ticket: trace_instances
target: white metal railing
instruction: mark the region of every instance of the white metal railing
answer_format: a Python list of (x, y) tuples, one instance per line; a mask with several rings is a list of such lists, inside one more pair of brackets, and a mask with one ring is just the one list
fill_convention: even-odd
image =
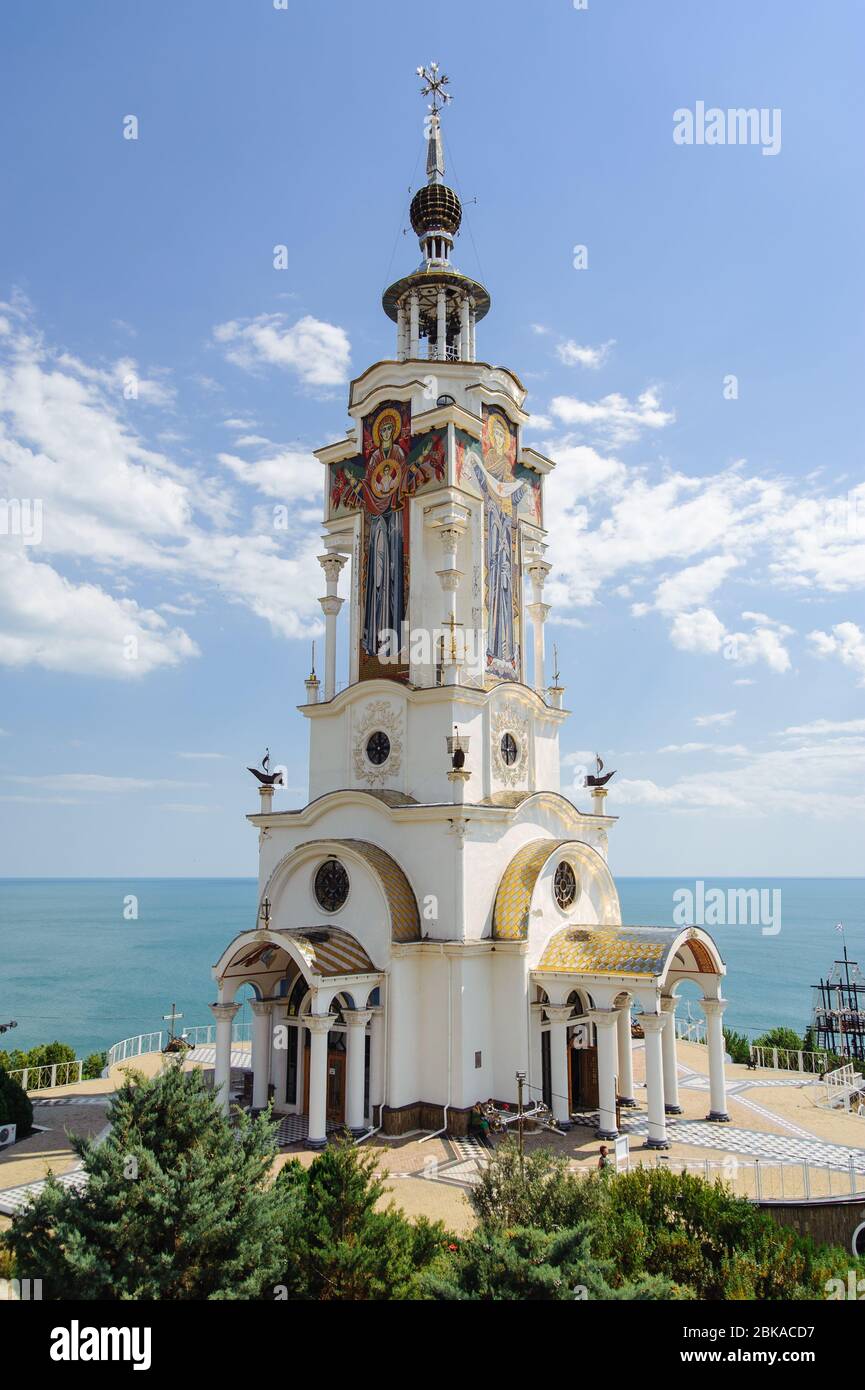
[[(842, 1107), (851, 1114), (861, 1115), (862, 1094), (865, 1089), (865, 1080), (854, 1064), (848, 1062), (824, 1075), (825, 1097), (822, 1104), (831, 1109)], [(855, 1097), (856, 1111), (852, 1109), (851, 1103)]]
[[(106, 1065), (106, 1069), (146, 1053), (163, 1051), (165, 1034), (160, 1031), (143, 1034), (117, 1042), (108, 1051)], [(188, 1027), (179, 1035), (193, 1047), (215, 1044), (216, 1032), (216, 1024)], [(251, 1041), (251, 1024), (234, 1022), (232, 1026), (232, 1043), (238, 1043)]]
[(676, 1017), (675, 1022), (676, 1036), (679, 1040), (703, 1044), (707, 1042), (706, 1025), (705, 1020)]
[(11, 1070), (8, 1075), (17, 1080), (24, 1091), (29, 1092), (50, 1088), (77, 1084), (82, 1080), (83, 1060), (75, 1060), (65, 1062), (37, 1065)]
[(728, 1185), (735, 1194), (755, 1200), (805, 1200), (865, 1194), (865, 1173), (856, 1168), (857, 1157), (851, 1152), (846, 1168), (794, 1160), (771, 1160), (730, 1158), (721, 1160), (675, 1159), (663, 1154), (656, 1155), (654, 1166), (690, 1173), (703, 1178), (708, 1182), (719, 1180)]
[(776, 1070), (787, 1070), (819, 1075), (825, 1071), (828, 1061), (828, 1054), (817, 1052), (751, 1045), (750, 1051), (752, 1062), (758, 1067)]

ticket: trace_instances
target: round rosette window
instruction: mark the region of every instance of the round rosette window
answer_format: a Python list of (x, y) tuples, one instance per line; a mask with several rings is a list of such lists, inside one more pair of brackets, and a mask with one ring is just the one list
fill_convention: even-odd
[(568, 910), (574, 903), (577, 896), (578, 886), (576, 877), (572, 865), (566, 861), (562, 861), (557, 867), (555, 871), (553, 887), (555, 899), (561, 910)]
[(365, 752), (369, 762), (376, 766), (384, 765), (390, 755), (391, 745), (387, 734), (382, 731), (375, 731), (367, 740)]
[(346, 902), (349, 891), (349, 876), (344, 866), (338, 859), (332, 858), (323, 862), (316, 872), (314, 882), (314, 892), (317, 903), (325, 911), (333, 913), (339, 910)]
[(511, 767), (516, 763), (518, 756), (518, 746), (514, 737), (511, 733), (507, 732), (501, 737), (500, 748), (501, 756), (506, 766)]

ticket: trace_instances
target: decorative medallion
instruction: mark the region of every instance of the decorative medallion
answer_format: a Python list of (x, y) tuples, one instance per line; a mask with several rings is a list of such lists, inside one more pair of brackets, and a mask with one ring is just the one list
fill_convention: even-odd
[(494, 773), (498, 780), (509, 786), (516, 786), (525, 780), (527, 774), (529, 737), (528, 720), (519, 716), (513, 707), (505, 707), (493, 716), (492, 747)]
[(401, 766), (403, 724), (401, 711), (393, 706), (388, 700), (383, 699), (370, 702), (355, 726), (353, 749), (354, 772), (357, 779), (371, 786), (382, 786), (386, 781), (399, 773)]
[(349, 876), (344, 866), (338, 859), (329, 858), (320, 865), (316, 872), (313, 885), (316, 901), (323, 910), (331, 913), (336, 912), (345, 904), (349, 891)]

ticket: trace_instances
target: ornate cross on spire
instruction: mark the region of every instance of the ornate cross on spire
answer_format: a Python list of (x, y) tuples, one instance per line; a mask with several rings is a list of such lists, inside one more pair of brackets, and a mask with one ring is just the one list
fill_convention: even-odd
[(430, 109), (433, 115), (437, 116), (443, 105), (449, 103), (452, 99), (449, 93), (444, 91), (445, 86), (450, 82), (447, 75), (439, 73), (439, 65), (435, 62), (431, 62), (428, 68), (420, 66), (416, 69), (417, 75), (425, 80), (421, 90), (421, 96), (432, 94)]

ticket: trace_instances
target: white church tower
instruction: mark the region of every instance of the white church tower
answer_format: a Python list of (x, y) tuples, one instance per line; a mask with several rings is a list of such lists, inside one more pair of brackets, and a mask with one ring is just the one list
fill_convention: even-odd
[[(546, 671), (544, 629), (548, 616), (544, 484), (555, 463), (524, 444), (526, 390), (513, 370), (484, 362), (476, 328), (491, 308), (487, 288), (458, 270), (451, 259), (462, 216), (460, 199), (446, 184), (440, 125), (447, 79), (434, 64), (418, 71), (432, 100), (427, 121), (427, 181), (412, 198), (410, 217), (420, 244), (421, 264), (384, 291), (383, 308), (396, 327), (392, 354), (368, 367), (349, 387), (347, 437), (316, 451), (325, 475), (322, 606), (326, 631), (323, 687), (311, 673), (300, 710), (310, 725), (309, 803), (301, 810), (276, 809), (272, 785), (261, 785), (261, 810), (250, 818), (260, 835), (260, 910), (256, 926), (230, 943), (213, 970), (218, 988), (216, 1082), (229, 1105), (231, 1028), (241, 984), (255, 991), (251, 1104), (293, 1117), (282, 1132), (317, 1147), (333, 1132), (466, 1131), (477, 1102), (514, 1102), (517, 1072), (525, 1073), (529, 1103), (546, 1101), (561, 1127), (588, 1116), (603, 1138), (616, 1135), (618, 1108), (635, 1106), (631, 1053), (632, 1007), (638, 1003), (646, 1056), (649, 1145), (667, 1147), (666, 1115), (677, 1113), (675, 1010), (678, 984), (692, 979), (703, 993), (710, 1047), (712, 1119), (725, 1120), (720, 956), (703, 930), (624, 926), (606, 851), (615, 819), (605, 812), (606, 787), (594, 786), (578, 808), (559, 789), (559, 744), (565, 690)], [(347, 647), (348, 684), (337, 688), (337, 652)]]

